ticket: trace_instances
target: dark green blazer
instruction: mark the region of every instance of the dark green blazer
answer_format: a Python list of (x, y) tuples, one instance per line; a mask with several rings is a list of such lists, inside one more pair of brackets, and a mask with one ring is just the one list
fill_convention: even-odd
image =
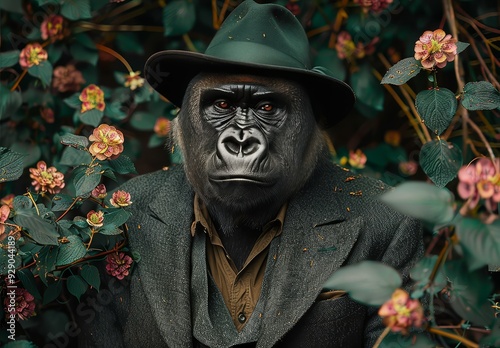
[[(318, 167), (308, 183), (289, 203), (282, 235), (275, 253), (269, 261), (270, 275), (265, 281), (269, 284), (264, 310), (259, 317), (262, 322), (256, 347), (371, 347), (383, 328), (376, 308), (368, 308), (353, 301), (347, 296), (330, 300), (316, 301), (324, 283), (340, 266), (366, 260), (379, 260), (392, 266), (402, 273), (405, 286), (409, 283), (408, 273), (411, 266), (422, 256), (423, 246), (420, 226), (418, 222), (394, 211), (376, 199), (378, 195), (390, 189), (380, 181), (356, 175), (324, 160)], [(81, 347), (190, 347), (199, 345), (193, 342), (190, 297), (191, 261), (191, 243), (190, 226), (193, 220), (193, 194), (181, 166), (133, 178), (120, 188), (131, 193), (133, 204), (133, 216), (128, 224), (131, 249), (140, 253), (142, 258), (129, 278), (122, 283), (106, 280), (114, 297), (113, 301), (101, 306), (94, 317), (76, 315), (82, 330), (79, 339)], [(206, 332), (208, 342), (211, 332)]]

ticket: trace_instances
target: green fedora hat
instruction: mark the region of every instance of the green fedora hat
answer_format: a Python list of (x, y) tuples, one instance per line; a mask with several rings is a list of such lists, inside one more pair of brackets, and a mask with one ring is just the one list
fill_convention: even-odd
[(247, 0), (232, 11), (212, 40), (204, 54), (195, 52), (176, 50), (168, 50), (155, 53), (147, 61), (145, 67), (145, 77), (151, 86), (176, 106), (181, 107), (186, 88), (193, 77), (202, 72), (215, 72), (231, 74), (253, 74), (286, 78), (297, 82), (305, 87), (309, 94), (320, 126), (326, 128), (336, 124), (350, 112), (355, 102), (355, 96), (351, 88), (345, 83), (331, 76), (325, 67), (312, 67), (310, 60), (310, 50), (307, 36), (302, 26), (292, 13), (282, 6), (274, 4), (258, 4), (251, 0)]

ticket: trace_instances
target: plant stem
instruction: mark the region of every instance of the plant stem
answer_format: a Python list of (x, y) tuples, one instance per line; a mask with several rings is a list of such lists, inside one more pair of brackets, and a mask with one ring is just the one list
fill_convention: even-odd
[(382, 333), (380, 335), (372, 348), (378, 348), (382, 342), (383, 340), (387, 335), (390, 331), (390, 327), (386, 327)]
[(134, 71), (130, 65), (124, 57), (119, 54), (119, 53), (108, 47), (98, 43), (96, 43), (96, 48), (98, 48), (100, 50), (110, 54), (115, 57), (122, 62), (122, 63), (130, 73), (134, 73)]
[(479, 348), (478, 344), (464, 337), (442, 330), (432, 327), (428, 327), (428, 331), (434, 334), (453, 339), (461, 343), (463, 343), (472, 348)]
[(26, 74), (28, 70), (29, 69), (24, 69), (17, 79), (14, 84), (11, 88), (10, 91), (14, 91), (19, 85), (19, 84)]

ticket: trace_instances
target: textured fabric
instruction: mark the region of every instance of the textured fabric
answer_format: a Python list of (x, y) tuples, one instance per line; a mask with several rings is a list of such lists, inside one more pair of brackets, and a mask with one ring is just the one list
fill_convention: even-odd
[(198, 229), (198, 233), (202, 232), (207, 234), (206, 253), (206, 260), (210, 274), (219, 289), (237, 330), (241, 331), (252, 314), (259, 299), (265, 272), (265, 265), (268, 253), (268, 248), (272, 240), (281, 233), (286, 209), (286, 204), (280, 211), (277, 217), (264, 226), (261, 236), (257, 240), (241, 270), (238, 270), (226, 251), (204, 204), (200, 200), (195, 194), (194, 205), (194, 212), (195, 220), (191, 229), (192, 236)]
[[(279, 241), (269, 254), (264, 286), (269, 288), (261, 294), (262, 308), (251, 315), (258, 329), (256, 347), (371, 347), (384, 328), (375, 308), (368, 308), (353, 301), (347, 296), (320, 301), (316, 301), (326, 281), (339, 267), (365, 260), (379, 260), (397, 269), (402, 275), (405, 289), (409, 287), (409, 269), (424, 254), (420, 224), (416, 221), (396, 212), (377, 200), (377, 196), (390, 188), (377, 180), (352, 174), (325, 159), (319, 165), (306, 186), (289, 202), (287, 214)], [(120, 188), (132, 194), (133, 214), (128, 224), (131, 250), (140, 253), (142, 258), (121, 290), (110, 303), (102, 307), (92, 320), (82, 320), (80, 340), (81, 347), (186, 347), (199, 346), (198, 342), (211, 342), (210, 347), (224, 347), (222, 342), (213, 342), (213, 332), (209, 326), (202, 326), (193, 340), (193, 318), (197, 317), (192, 307), (191, 280), (195, 275), (201, 277), (192, 266), (192, 238), (188, 232), (193, 220), (193, 195), (181, 166), (133, 178)], [(103, 279), (103, 287), (110, 284), (108, 280)]]

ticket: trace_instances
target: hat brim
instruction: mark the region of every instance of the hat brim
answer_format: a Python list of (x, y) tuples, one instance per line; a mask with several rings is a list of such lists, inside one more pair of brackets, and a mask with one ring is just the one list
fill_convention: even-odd
[(145, 65), (145, 76), (148, 82), (153, 88), (176, 106), (181, 107), (185, 92), (190, 81), (201, 72), (216, 72), (228, 74), (250, 74), (281, 77), (295, 81), (305, 87), (312, 101), (313, 107), (317, 114), (319, 126), (323, 128), (331, 127), (347, 116), (352, 109), (355, 101), (355, 96), (351, 87), (342, 81), (330, 76), (311, 70), (270, 65), (250, 63), (227, 60), (195, 52), (175, 50), (168, 50), (155, 53), (148, 59)]

